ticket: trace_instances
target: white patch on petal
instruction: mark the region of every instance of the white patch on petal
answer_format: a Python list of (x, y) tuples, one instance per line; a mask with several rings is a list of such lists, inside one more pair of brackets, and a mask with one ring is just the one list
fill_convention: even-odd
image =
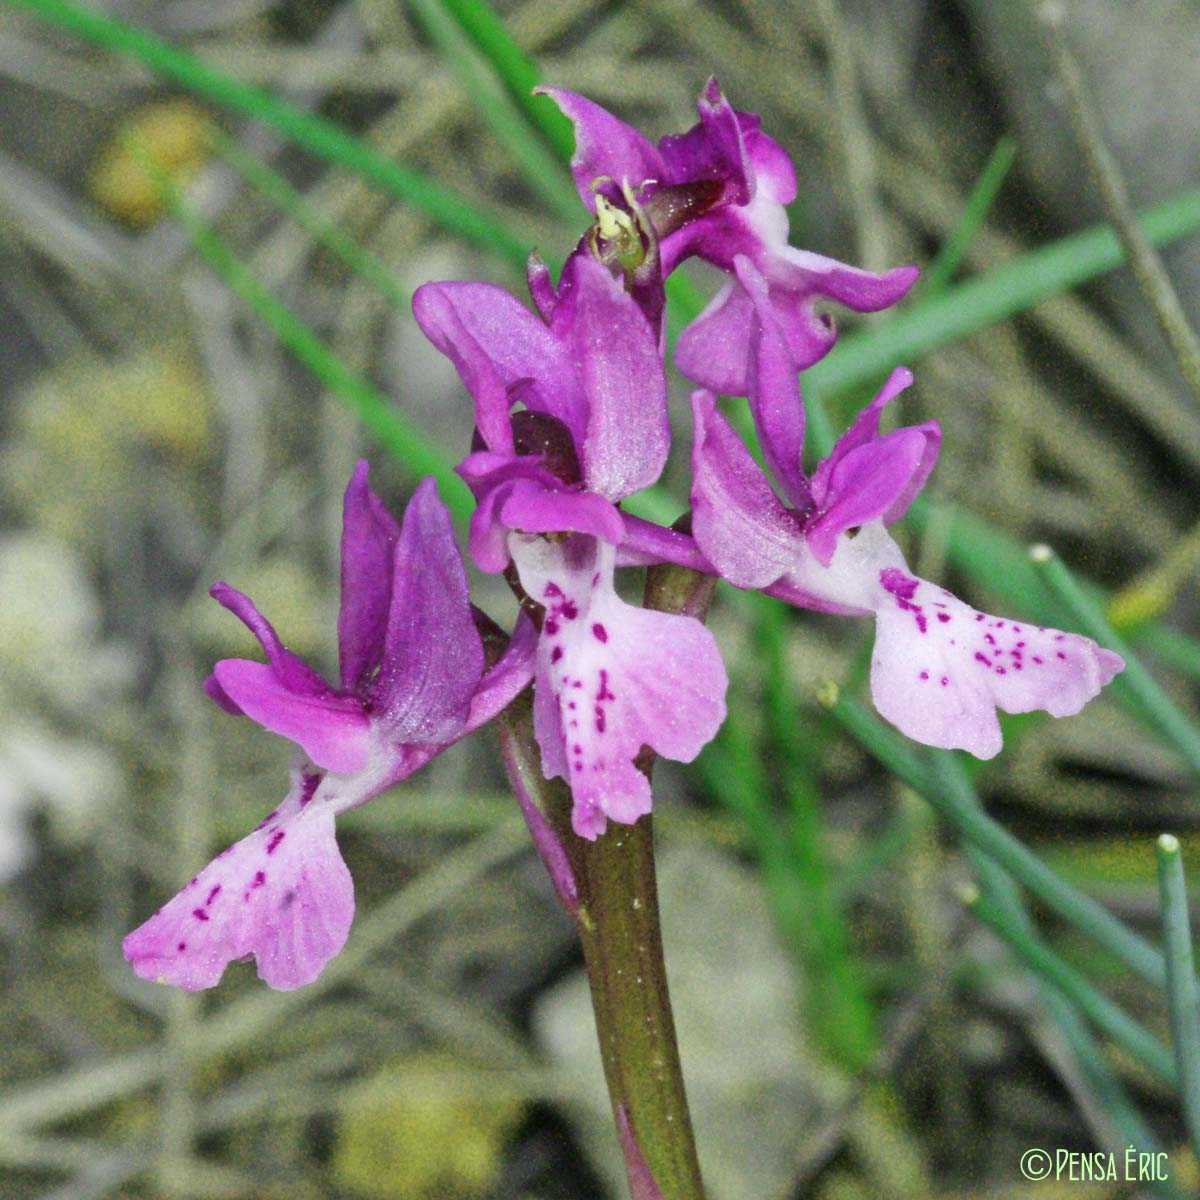
[(293, 786), (284, 802), (255, 831), (224, 851), (157, 913), (124, 940), (124, 953), (139, 976), (194, 991), (217, 985), (230, 961), (254, 956), (260, 977), (272, 987), (290, 990), (311, 982), (345, 944), (354, 912), (353, 883), (335, 842), (333, 810), (314, 798), (322, 775), (308, 764), (293, 771)]
[(725, 671), (711, 633), (694, 618), (648, 611), (625, 604), (613, 590), (615, 548), (599, 539), (577, 535), (563, 543), (513, 534), (509, 543), (524, 589), (546, 609), (538, 651), (535, 727), (547, 777), (565, 776), (574, 796), (573, 826), (579, 835), (591, 839), (604, 830), (607, 818), (630, 824), (651, 809), (650, 781), (632, 763), (644, 745), (678, 761), (690, 761), (713, 736), (724, 717)]
[(871, 676), (873, 698), (880, 713), (908, 736), (933, 747), (966, 749), (980, 758), (992, 758), (1002, 747), (996, 708), (1012, 713), (1043, 710), (1057, 717), (1077, 714), (1123, 666), (1119, 657), (1086, 637), (978, 612), (944, 589), (913, 576), (881, 522), (873, 522), (852, 539), (842, 536), (827, 571), (808, 558), (790, 577), (822, 600), (876, 611), (876, 637)]

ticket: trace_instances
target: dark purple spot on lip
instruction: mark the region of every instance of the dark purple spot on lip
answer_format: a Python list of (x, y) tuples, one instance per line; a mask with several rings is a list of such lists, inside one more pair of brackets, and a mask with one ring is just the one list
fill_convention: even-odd
[(282, 896), (280, 904), (280, 908), (283, 912), (290, 908), (295, 901), (297, 893), (294, 889), (290, 889)]
[(204, 903), (205, 907), (210, 906), (221, 890), (221, 885), (217, 883), (210, 891)]
[(559, 614), (567, 621), (573, 621), (578, 615), (578, 608), (573, 600), (567, 600), (559, 610)]
[(264, 820), (260, 822), (256, 829), (262, 829), (278, 816), (278, 809), (271, 812)]
[(925, 634), (927, 631), (927, 618), (922, 614), (918, 613), (916, 617), (916, 622), (920, 633)]
[(582, 755), (583, 751), (581, 745), (574, 745), (572, 749), (574, 754), (578, 756)]
[(975, 661), (977, 661), (989, 667), (992, 665), (990, 659), (980, 652), (976, 652), (974, 656)]
[(1053, 640), (1056, 642), (1059, 642), (1065, 639), (1065, 634), (1060, 633), (1056, 635)]
[(577, 689), (582, 687), (582, 681), (577, 679), (572, 682), (571, 687)]
[(978, 613), (975, 618), (976, 622), (980, 622), (985, 620), (985, 614)]
[(280, 843), (284, 840), (285, 834), (284, 830), (276, 830), (272, 835), (266, 847), (267, 854), (272, 854), (278, 847)]
[(597, 586), (600, 580), (600, 576), (599, 571), (593, 575), (592, 584), (593, 588)]
[(595, 708), (595, 724), (597, 732), (601, 733), (605, 732), (606, 726), (606, 719), (604, 710), (599, 704)]
[(937, 615), (937, 619), (942, 623), (948, 623), (951, 619), (951, 615), (944, 612), (939, 612)]
[(1002, 666), (995, 666), (995, 674), (1003, 675), (1007, 673), (1006, 669)]
[(599, 673), (599, 689), (596, 698), (598, 702), (602, 702), (606, 700), (612, 700), (616, 698), (608, 687), (608, 671), (602, 668)]
[(193, 909), (192, 915), (199, 921), (206, 922), (209, 920), (209, 914), (202, 908)]
[(996, 645), (995, 639), (993, 635), (989, 633), (984, 635), (985, 642), (992, 646)]
[(607, 631), (604, 625), (598, 622), (593, 624), (592, 631), (597, 640), (602, 643), (606, 643), (608, 639)]
[(1037, 656), (1033, 656), (1032, 661), (1039, 665), (1043, 665), (1043, 659)]
[(570, 701), (568, 704), (568, 708), (571, 710), (575, 710), (577, 706), (575, 701)]
[(544, 597), (549, 598), (562, 595), (562, 589), (554, 581), (549, 581), (544, 590)]
[(1061, 651), (1056, 651), (1057, 659), (1065, 661), (1066, 657), (1065, 653)]
[(930, 674), (926, 671), (921, 671), (919, 677), (922, 680), (928, 680)]
[(303, 786), (299, 801), (300, 808), (305, 807), (312, 799), (321, 780), (321, 776), (316, 774), (308, 775), (303, 775)]
[(556, 635), (559, 630), (559, 624), (552, 618), (548, 618), (544, 621), (543, 630), (547, 635), (552, 636)]
[(1023, 665), (1019, 659), (1012, 664), (1013, 669), (1018, 671), (1023, 669)]
[(940, 685), (944, 687), (947, 686), (949, 681), (947, 676), (942, 676), (940, 680)]
[(563, 650), (562, 646), (555, 646), (552, 651), (551, 656), (551, 662), (554, 663), (559, 661), (563, 655)]
[(915, 578), (909, 577), (897, 568), (892, 567), (884, 570), (880, 573), (880, 581), (885, 590), (900, 599), (911, 600), (917, 590), (918, 582)]
[(260, 870), (256, 872), (253, 880), (250, 886), (253, 888), (258, 888), (264, 885), (266, 881), (266, 877), (264, 872)]
[(1022, 631), (1020, 626), (1016, 624), (1012, 625), (1013, 632), (1018, 634)]
[(181, 953), (187, 950), (187, 943), (182, 941), (177, 944), (177, 952)]

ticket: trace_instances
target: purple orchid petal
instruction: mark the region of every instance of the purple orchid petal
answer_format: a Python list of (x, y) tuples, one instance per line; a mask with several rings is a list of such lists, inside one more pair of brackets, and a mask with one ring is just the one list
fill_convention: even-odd
[(576, 365), (588, 399), (587, 429), (581, 456), (587, 490), (615, 501), (655, 483), (666, 462), (670, 441), (666, 386), (656, 335), (637, 304), (610, 272), (586, 252), (574, 254), (566, 266), (552, 328)]
[(659, 563), (673, 563), (705, 573), (715, 575), (720, 573), (699, 549), (692, 536), (622, 512), (626, 536), (618, 548), (617, 567), (653, 565)]
[(368, 743), (369, 721), (358, 699), (338, 695), (329, 689), (324, 696), (291, 690), (282, 683), (272, 666), (247, 660), (227, 659), (215, 664), (213, 675), (221, 689), (240, 711), (264, 727), (299, 744), (318, 766), (340, 774), (356, 772), (367, 764), (369, 753)]
[(996, 709), (1017, 713), (1041, 709), (1056, 717), (1076, 714), (1124, 666), (1121, 658), (1085, 637), (980, 613), (941, 588), (912, 576), (900, 551), (880, 520), (863, 526), (855, 538), (840, 537), (828, 569), (819, 565), (812, 555), (801, 556), (787, 580), (823, 606), (876, 616), (876, 636), (871, 675), (872, 694), (878, 711), (908, 736), (935, 747), (965, 749), (983, 759), (995, 756), (1002, 744)]
[(847, 431), (838, 439), (828, 457), (821, 462), (814, 473), (811, 484), (814, 497), (819, 504), (823, 503), (829, 491), (829, 475), (842, 458), (852, 450), (876, 440), (879, 436), (879, 425), (883, 409), (894, 398), (912, 384), (913, 376), (909, 368), (897, 367), (890, 375), (878, 394), (858, 415)]
[(736, 205), (748, 204), (753, 192), (754, 175), (744, 143), (739, 118), (721, 92), (714, 76), (708, 82), (697, 100), (701, 122), (685, 133), (661, 138), (657, 146), (666, 166), (666, 175), (660, 182), (675, 183), (706, 179), (723, 181), (726, 185), (723, 202)]
[(822, 566), (829, 566), (838, 537), (848, 529), (864, 525), (898, 509), (902, 512), (920, 487), (913, 488), (913, 481), (927, 473), (928, 439), (924, 430), (907, 428), (898, 430), (873, 442), (856, 447), (839, 459), (828, 478), (828, 494), (832, 499), (827, 508), (806, 530), (809, 548)]
[(747, 388), (751, 412), (766, 461), (793, 506), (802, 511), (811, 505), (809, 484), (804, 474), (801, 461), (805, 432), (805, 413), (801, 398), (798, 373), (786, 341), (771, 309), (766, 281), (746, 257), (736, 259), (737, 275), (754, 305), (757, 323), (752, 335)]
[(394, 519), (368, 485), (369, 463), (360, 460), (345, 493), (343, 508), (343, 530), (341, 544), (341, 603), (338, 621), (338, 635), (342, 688), (355, 693), (381, 658), (392, 590), (393, 552), (400, 530)]
[(531, 409), (557, 417), (567, 425), (579, 446), (584, 442), (587, 418), (587, 402), (567, 349), (553, 336), (545, 324), (505, 290), (485, 283), (426, 283), (414, 293), (413, 308), (417, 322), (430, 341), (452, 361), (476, 403), (476, 423), (488, 447), (497, 453), (513, 452), (510, 416), (513, 385), (522, 384), (520, 399)]
[(141, 978), (166, 983), (191, 991), (216, 986), (230, 961), (255, 956), (260, 977), (273, 988), (289, 990), (311, 983), (345, 943), (354, 913), (353, 883), (336, 845), (333, 813), (318, 801), (310, 805), (321, 774), (295, 769), (291, 789), (283, 804), (255, 831), (223, 852), (157, 913), (124, 939), (123, 952)]
[(375, 717), (391, 738), (403, 743), (447, 743), (462, 731), (484, 664), (482, 644), (471, 613), (465, 569), (455, 538), (450, 514), (439, 498), (433, 478), (428, 478), (417, 488), (405, 512), (400, 536), (395, 548), (391, 607), (388, 619), (382, 668), (374, 689)]
[(803, 537), (797, 520), (774, 494), (764, 474), (717, 407), (712, 393), (697, 391), (692, 397), (695, 425), (692, 458), (692, 530), (697, 546), (728, 581), (739, 587), (760, 588), (776, 580), (788, 570), (803, 547)]
[(215, 676), (209, 675), (202, 685), (204, 690), (225, 712), (235, 716), (245, 715), (240, 707), (224, 692)]
[(528, 256), (526, 276), (528, 289), (542, 319), (548, 326), (558, 302), (557, 292), (552, 282), (547, 264), (535, 252)]
[(734, 279), (725, 283), (699, 315), (686, 327), (677, 340), (674, 359), (676, 368), (688, 379), (718, 394), (733, 396), (749, 395), (749, 350), (756, 327), (755, 308), (744, 286)]
[(595, 212), (595, 195), (591, 186), (598, 178), (607, 177), (619, 185), (626, 181), (635, 187), (649, 180), (666, 179), (666, 167), (659, 152), (640, 132), (618, 119), (595, 103), (575, 93), (558, 88), (538, 87), (534, 93), (549, 96), (574, 125), (576, 144), (571, 166), (579, 195), (588, 208)]
[(759, 118), (755, 114), (738, 113), (743, 140), (753, 173), (755, 185), (752, 198), (759, 198), (760, 203), (770, 203), (780, 207), (790, 204), (796, 197), (798, 189), (796, 171), (790, 156), (778, 142), (761, 131)]
[(573, 532), (591, 534), (613, 544), (619, 543), (624, 538), (625, 526), (620, 513), (613, 504), (602, 496), (584, 492), (569, 492), (549, 489), (531, 480), (520, 480), (513, 484), (500, 510), (500, 519), (506, 528), (531, 533)]
[(285, 647), (271, 625), (247, 596), (222, 581), (210, 587), (210, 595), (242, 621), (259, 641), (280, 684), (289, 691), (312, 696), (325, 696), (332, 692), (330, 685), (315, 671)]
[(533, 678), (538, 631), (529, 616), (522, 611), (507, 646), (500, 658), (483, 677), (472, 699), (464, 734), (488, 723), (508, 706)]
[(631, 824), (651, 809), (650, 781), (633, 763), (644, 745), (675, 761), (690, 761), (717, 732), (725, 713), (726, 673), (711, 632), (694, 618), (636, 608), (621, 601), (613, 588), (615, 549), (603, 540), (577, 535), (565, 542), (551, 543), (541, 538), (521, 539), (514, 544), (514, 559), (527, 593), (547, 608), (538, 649), (534, 719), (546, 777), (566, 776), (574, 795), (573, 826), (578, 835), (592, 840), (602, 832), (608, 819)]
[[(859, 270), (825, 257), (786, 246), (786, 219), (782, 209), (771, 211), (772, 206), (757, 199), (744, 209), (725, 209), (706, 217), (662, 244), (664, 273), (686, 254), (698, 254), (725, 270), (734, 270), (738, 257), (747, 257), (767, 282), (767, 297), (797, 370), (804, 370), (825, 355), (837, 339), (836, 325), (830, 315), (816, 312), (817, 300), (834, 300), (858, 312), (872, 312), (889, 306), (904, 296), (918, 276), (916, 267), (900, 267), (881, 275)], [(676, 365), (688, 378), (715, 391), (733, 395), (748, 395), (751, 301), (740, 281), (731, 281), (681, 335), (676, 346)]]
[(974, 610), (947, 591), (892, 567), (881, 572), (880, 581), (884, 596), (878, 611), (871, 678), (872, 694), (879, 712), (915, 741), (947, 749), (962, 748), (985, 760), (998, 753), (1002, 742), (996, 708), (1012, 713), (1043, 710), (1056, 717), (1075, 715), (1125, 666), (1121, 657), (1083, 636), (991, 616)]

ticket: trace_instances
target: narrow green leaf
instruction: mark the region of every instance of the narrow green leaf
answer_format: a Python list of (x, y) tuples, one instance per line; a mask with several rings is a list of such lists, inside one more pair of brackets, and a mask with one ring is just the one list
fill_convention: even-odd
[(1166, 969), (1162, 955), (1094, 900), (1070, 886), (1001, 825), (951, 791), (941, 787), (914, 746), (851, 698), (826, 696), (826, 706), (838, 722), (883, 765), (915, 789), (966, 841), (983, 851), (1063, 919), (1078, 928), (1140, 976), (1161, 989), (1166, 986)]
[[(450, 65), (481, 119), (518, 165), (530, 187), (553, 212), (571, 222), (583, 225), (586, 213), (567, 174), (562, 169), (559, 159), (546, 146), (526, 120), (531, 105), (518, 109), (515, 99), (486, 69), (479, 54), (469, 43), (459, 26), (446, 11), (448, 5), (442, 0), (406, 0), (407, 5), (442, 56)], [(543, 104), (555, 106), (543, 98), (531, 97)]]
[(236, 140), (220, 131), (214, 134), (214, 144), (218, 154), (248, 183), (290, 217), (311, 236), (313, 240), (340, 260), (399, 309), (407, 309), (412, 296), (397, 284), (393, 273), (370, 251), (312, 204), (266, 162), (246, 152)]
[(1080, 1010), (1116, 1043), (1124, 1048), (1164, 1081), (1175, 1087), (1178, 1079), (1174, 1060), (1170, 1051), (1162, 1042), (1095, 988), (1088, 980), (1051, 950), (1004, 916), (992, 899), (978, 894), (967, 902), (971, 910), (1013, 949), (1030, 969), (1062, 991)]
[(391, 196), (422, 211), (448, 231), (523, 268), (528, 251), (523, 241), (450, 189), (376, 152), (369, 143), (333, 122), (303, 110), (259, 88), (244, 84), (209, 66), (187, 52), (134, 25), (61, 0), (4, 0), (9, 6), (24, 9), (100, 47), (134, 57), (152, 71), (220, 107), (262, 121), (314, 155), (355, 172)]
[(1016, 157), (1017, 147), (1016, 139), (1010, 135), (1004, 135), (997, 142), (969, 197), (958, 225), (944, 243), (930, 266), (923, 271), (918, 285), (920, 298), (926, 299), (944, 290), (956, 273), (995, 203)]
[(491, 63), (511, 96), (561, 159), (566, 162), (573, 155), (574, 137), (572, 124), (549, 98), (533, 95), (533, 90), (541, 81), (537, 68), (490, 6), (482, 0), (438, 0), (439, 5), (456, 20), (464, 32)]
[(1168, 994), (1172, 1039), (1186, 1123), (1193, 1149), (1200, 1156), (1200, 994), (1197, 989), (1190, 926), (1190, 915), (1179, 843), (1175, 837), (1165, 833), (1157, 841), (1157, 852), (1163, 920)]
[[(414, 478), (432, 475), (437, 481), (440, 494), (457, 521), (466, 522), (475, 505), (465, 485), (452, 470), (446, 457), (418, 428), (406, 420), (365, 378), (351, 368), (308, 326), (264, 286), (219, 233), (194, 213), (160, 175), (172, 216), (184, 227), (196, 248), (225, 283), (270, 327), (283, 344), (334, 394), (347, 403), (370, 433)], [(149, 171), (154, 171), (152, 160), (143, 155), (141, 164)]]
[(1030, 558), (1041, 577), (1086, 633), (1104, 646), (1113, 649), (1125, 659), (1125, 670), (1115, 678), (1112, 685), (1130, 704), (1131, 708), (1151, 724), (1180, 754), (1196, 773), (1200, 773), (1200, 731), (1170, 699), (1123, 639), (1111, 626), (1102, 610), (1048, 546), (1035, 546), (1030, 552)]
[[(1097, 226), (1028, 252), (1010, 264), (950, 288), (933, 297), (898, 311), (869, 330), (843, 336), (831, 354), (803, 374), (806, 386), (825, 396), (880, 378), (898, 364), (912, 365), (924, 354), (952, 343), (1036, 306), (1039, 302), (1091, 280), (1123, 264), (1125, 256), (1115, 232), (1109, 226)], [(1140, 225), (1153, 245), (1162, 246), (1200, 231), (1200, 189), (1193, 189), (1159, 203), (1141, 215)]]
[[(1159, 1152), (1160, 1145), (1131, 1102), (1121, 1081), (1106, 1060), (1089, 1029), (1070, 999), (1049, 979), (1038, 976), (1042, 1004), (1050, 1018), (1059, 1028), (1081, 1076), (1090, 1086), (1092, 1094), (1126, 1144), (1131, 1144), (1143, 1151)], [(968, 846), (968, 851), (983, 892), (1009, 927), (1017, 928), (1036, 940), (1035, 927), (1026, 910), (1016, 883), (1004, 868), (976, 847)], [(982, 804), (970, 780), (961, 754), (934, 750), (929, 756), (935, 778), (939, 786), (960, 797), (964, 803), (982, 813)], [(1169, 1184), (1157, 1189), (1174, 1200), (1181, 1194)]]

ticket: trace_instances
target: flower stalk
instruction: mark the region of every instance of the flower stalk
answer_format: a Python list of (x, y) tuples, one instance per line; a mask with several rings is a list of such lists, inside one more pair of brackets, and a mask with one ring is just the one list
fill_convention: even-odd
[[(605, 1075), (615, 1120), (629, 1166), (632, 1195), (645, 1195), (647, 1169), (664, 1200), (703, 1200), (705, 1194), (690, 1119), (665, 968), (657, 893), (652, 816), (648, 813), (631, 825), (615, 824), (593, 841), (574, 836), (571, 825), (572, 794), (561, 779), (545, 780), (534, 734), (532, 694), (525, 692), (499, 718), (501, 742), (510, 779), (527, 814), (530, 802), (537, 808), (532, 824), (542, 818), (556, 834), (569, 865), (569, 877), (544, 848), (545, 836), (534, 836), (559, 894), (576, 921), (582, 943)], [(686, 568), (670, 565), (648, 570), (644, 605), (652, 610), (704, 618), (716, 581)], [(649, 777), (655, 755), (645, 750), (636, 762)]]

